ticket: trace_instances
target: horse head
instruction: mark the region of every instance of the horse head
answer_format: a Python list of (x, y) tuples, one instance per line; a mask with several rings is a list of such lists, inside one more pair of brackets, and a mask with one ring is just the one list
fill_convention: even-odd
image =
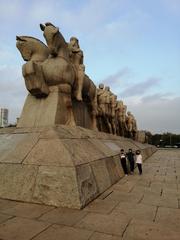
[(58, 55), (59, 51), (63, 48), (67, 48), (67, 44), (64, 38), (60, 32), (59, 33), (59, 28), (54, 26), (53, 24), (48, 22), (44, 24), (46, 25), (40, 24), (40, 29), (44, 32), (43, 35), (45, 39), (47, 44), (50, 51), (50, 54), (55, 57)]
[(20, 52), (22, 56), (22, 58), (26, 61), (34, 60), (35, 61), (43, 61), (48, 58), (49, 54), (49, 50), (45, 44), (38, 39), (28, 36), (16, 36), (16, 41), (17, 39), (16, 46)]

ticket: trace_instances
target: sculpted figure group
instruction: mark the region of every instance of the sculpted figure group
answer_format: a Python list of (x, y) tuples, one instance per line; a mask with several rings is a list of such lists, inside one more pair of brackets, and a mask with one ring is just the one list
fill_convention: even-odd
[(47, 45), (46, 45), (38, 39), (28, 36), (16, 36), (17, 41), (16, 45), (26, 63), (22, 66), (22, 72), (24, 77), (27, 90), (36, 98), (47, 98), (51, 91), (51, 86), (58, 86), (61, 92), (66, 94), (65, 108), (68, 109), (68, 121), (64, 124), (72, 126), (76, 125), (73, 113), (72, 101), (85, 102), (88, 107), (88, 110), (91, 117), (91, 129), (99, 129), (97, 130), (128, 137), (135, 138), (137, 130), (136, 120), (133, 115), (128, 111), (126, 115), (127, 108), (122, 101), (118, 101), (116, 96), (111, 92), (109, 87), (102, 84), (100, 84), (98, 89), (93, 82), (85, 73), (85, 67), (83, 61), (83, 52), (80, 48), (78, 39), (75, 37), (71, 37), (69, 43), (65, 41), (65, 40), (59, 29), (51, 23), (47, 23), (44, 25), (40, 23), (40, 28), (43, 32), (43, 35), (46, 41)]
[(115, 95), (111, 92), (109, 87), (106, 87), (102, 84), (100, 84), (98, 89), (97, 90), (97, 104), (98, 108), (97, 119), (98, 129), (101, 131), (110, 132), (108, 133), (115, 134), (120, 136), (129, 137), (134, 139), (136, 138), (137, 128), (136, 120), (134, 116), (128, 111), (126, 115), (127, 107), (127, 106), (123, 104), (123, 101), (121, 101), (117, 100), (117, 96)]

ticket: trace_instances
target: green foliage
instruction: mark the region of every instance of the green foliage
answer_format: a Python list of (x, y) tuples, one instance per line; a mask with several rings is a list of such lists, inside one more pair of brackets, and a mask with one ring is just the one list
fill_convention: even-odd
[(156, 134), (152, 135), (151, 140), (151, 144), (158, 146), (157, 145), (164, 147), (162, 146), (167, 146), (167, 145), (171, 146), (178, 145), (176, 144), (180, 143), (180, 136), (179, 134), (175, 134), (167, 132), (167, 133), (160, 134)]

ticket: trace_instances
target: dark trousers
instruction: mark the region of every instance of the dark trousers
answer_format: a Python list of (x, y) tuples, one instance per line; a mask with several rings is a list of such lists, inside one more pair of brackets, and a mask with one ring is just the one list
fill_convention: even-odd
[(139, 171), (140, 176), (142, 173), (142, 164), (138, 163), (137, 162), (137, 166)]
[(130, 170), (132, 172), (134, 172), (134, 160), (129, 160)]
[(126, 163), (126, 159), (124, 158), (121, 159), (121, 163), (124, 173), (124, 174), (128, 174), (127, 166)]

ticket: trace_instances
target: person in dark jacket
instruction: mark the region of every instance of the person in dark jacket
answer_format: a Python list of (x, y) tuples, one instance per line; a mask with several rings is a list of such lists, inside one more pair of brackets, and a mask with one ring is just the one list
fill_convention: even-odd
[(133, 149), (129, 149), (129, 150), (126, 154), (127, 158), (129, 162), (130, 169), (130, 173), (133, 174), (134, 172), (134, 165), (135, 161), (134, 157), (135, 155), (132, 150)]
[(128, 174), (128, 171), (126, 161), (126, 155), (123, 148), (122, 150), (121, 148), (120, 157), (121, 163), (125, 176), (129, 175)]

